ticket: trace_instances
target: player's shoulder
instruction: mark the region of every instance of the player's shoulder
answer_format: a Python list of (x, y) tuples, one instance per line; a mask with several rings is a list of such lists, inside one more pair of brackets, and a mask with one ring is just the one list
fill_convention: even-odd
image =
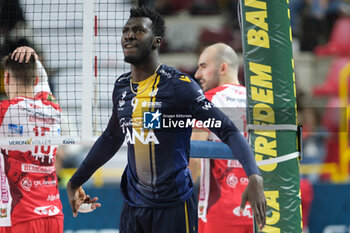
[(246, 93), (246, 89), (244, 86), (237, 84), (224, 84), (222, 85), (217, 87), (210, 90), (205, 93), (206, 96), (213, 96), (219, 93), (225, 93), (225, 92), (234, 94), (235, 95), (240, 94), (244, 94)]
[(157, 73), (158, 74), (163, 78), (168, 80), (174, 83), (179, 83), (181, 84), (183, 82), (187, 83), (191, 83), (195, 82), (189, 75), (184, 73), (173, 67), (168, 66), (163, 64), (158, 70)]
[(34, 96), (34, 100), (40, 100), (44, 105), (53, 107), (55, 109), (61, 111), (60, 107), (57, 100), (51, 93), (44, 91), (38, 93)]
[(116, 79), (115, 84), (116, 88), (117, 86), (121, 86), (128, 85), (130, 83), (131, 73), (132, 72), (129, 72), (125, 73), (121, 75)]
[(5, 111), (12, 105), (14, 105), (21, 101), (23, 101), (23, 99), (16, 98), (14, 99), (9, 99), (0, 101), (0, 109), (1, 111)]

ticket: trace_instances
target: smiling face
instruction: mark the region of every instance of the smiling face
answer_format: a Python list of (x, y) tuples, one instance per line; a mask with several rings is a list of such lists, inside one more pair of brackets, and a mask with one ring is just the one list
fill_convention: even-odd
[(219, 86), (220, 82), (219, 66), (218, 66), (216, 61), (215, 58), (216, 51), (214, 49), (208, 48), (207, 47), (202, 53), (199, 58), (198, 63), (198, 68), (195, 74), (195, 78), (198, 79), (203, 90), (205, 92)]
[(130, 63), (134, 65), (139, 64), (145, 61), (154, 50), (157, 49), (156, 42), (156, 37), (152, 30), (152, 22), (149, 18), (145, 17), (133, 17), (128, 20), (123, 29), (123, 32), (121, 40), (124, 56), (124, 61)]

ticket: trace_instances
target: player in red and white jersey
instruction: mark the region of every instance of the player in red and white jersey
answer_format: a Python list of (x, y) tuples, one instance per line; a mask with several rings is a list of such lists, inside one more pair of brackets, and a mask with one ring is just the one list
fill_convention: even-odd
[[(9, 138), (10, 142), (8, 146), (0, 146), (0, 171), (1, 181), (0, 185), (1, 191), (0, 214), (0, 232), (15, 233), (25, 232), (63, 233), (63, 216), (58, 187), (58, 182), (55, 169), (55, 158), (57, 149), (57, 145), (51, 145), (49, 141), (44, 145), (34, 145), (30, 142), (37, 136), (59, 136), (61, 131), (60, 126), (61, 110), (51, 93), (47, 81), (47, 76), (33, 49), (26, 47), (19, 47), (9, 56), (4, 59), (5, 71), (4, 80), (6, 93), (10, 100), (0, 101), (0, 137)], [(23, 140), (15, 140), (11, 141), (11, 137), (20, 137), (25, 136)]]
[[(199, 199), (198, 207), (199, 223), (199, 233), (225, 233), (229, 232), (242, 233), (253, 233), (253, 217), (251, 208), (248, 204), (242, 212), (241, 209), (241, 196), (248, 184), (248, 179), (240, 163), (236, 160), (218, 160), (201, 159), (200, 164), (201, 165)], [(231, 47), (221, 43), (207, 47), (201, 54), (198, 63), (198, 69), (195, 74), (195, 78), (199, 79), (199, 81), (207, 98), (217, 107), (221, 108), (230, 118), (241, 132), (246, 136), (245, 130), (246, 124), (246, 88), (238, 84), (238, 70), (239, 62), (236, 54)], [(221, 141), (213, 133), (205, 129), (196, 129), (192, 135), (192, 140), (198, 140)], [(199, 169), (195, 169), (197, 160), (191, 167), (195, 177)]]

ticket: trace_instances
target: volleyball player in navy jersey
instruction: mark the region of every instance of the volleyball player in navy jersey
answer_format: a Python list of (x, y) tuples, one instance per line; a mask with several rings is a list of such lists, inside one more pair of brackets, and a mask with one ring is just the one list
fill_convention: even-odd
[(116, 80), (113, 95), (113, 112), (106, 129), (96, 142), (76, 172), (67, 184), (67, 191), (73, 213), (76, 217), (80, 204), (87, 202), (92, 203), (91, 209), (98, 207), (97, 198), (89, 199), (80, 185), (87, 181), (96, 170), (113, 157), (125, 140), (128, 146), (128, 163), (122, 177), (121, 185), (124, 201), (120, 222), (120, 233), (140, 232), (153, 233), (168, 233), (197, 232), (197, 204), (194, 196), (192, 179), (188, 168), (190, 145), (190, 140), (192, 128), (188, 127), (196, 121), (210, 121), (209, 129), (217, 135), (223, 142), (227, 143), (242, 165), (249, 178), (249, 184), (245, 193), (251, 205), (257, 222), (262, 228), (265, 224), (266, 216), (265, 211), (266, 203), (263, 191), (263, 181), (258, 169), (252, 152), (245, 139), (229, 119), (206, 99), (202, 91), (193, 79), (173, 68), (162, 64), (159, 57), (159, 49), (165, 29), (163, 18), (156, 11), (145, 8), (131, 8), (129, 19), (123, 28), (122, 45), (126, 63), (131, 63), (131, 72), (122, 75)]

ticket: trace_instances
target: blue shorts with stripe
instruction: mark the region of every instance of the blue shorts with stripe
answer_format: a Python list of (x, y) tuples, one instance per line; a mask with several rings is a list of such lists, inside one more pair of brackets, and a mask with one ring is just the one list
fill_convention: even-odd
[(194, 193), (191, 198), (185, 202), (175, 207), (163, 208), (157, 208), (133, 207), (124, 202), (121, 214), (120, 220), (120, 224), (119, 229), (120, 233), (197, 233), (198, 231), (197, 201)]

